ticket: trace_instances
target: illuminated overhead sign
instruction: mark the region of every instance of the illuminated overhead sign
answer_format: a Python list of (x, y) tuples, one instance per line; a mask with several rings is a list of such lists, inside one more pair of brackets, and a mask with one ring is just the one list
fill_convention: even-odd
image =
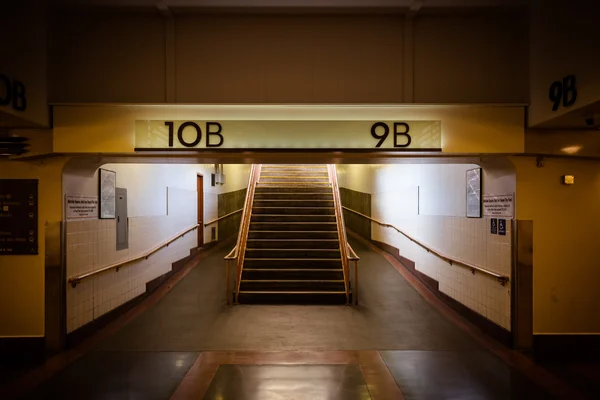
[(408, 151), (441, 151), (441, 121), (297, 121), (251, 120), (244, 121), (234, 120), (221, 121), (211, 120), (204, 121), (150, 120), (138, 120), (135, 124), (135, 143), (136, 151), (164, 150), (257, 150), (313, 150), (317, 149), (328, 150), (355, 150)]

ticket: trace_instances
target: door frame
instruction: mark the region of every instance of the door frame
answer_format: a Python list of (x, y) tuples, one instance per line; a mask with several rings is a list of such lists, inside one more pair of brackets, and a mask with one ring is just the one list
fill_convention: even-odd
[[(197, 188), (197, 222), (199, 225), (197, 229), (198, 244), (197, 245), (198, 249), (204, 245), (204, 194), (203, 190), (204, 186), (204, 175), (200, 173), (197, 173), (197, 178), (196, 182)], [(203, 183), (201, 189), (199, 184), (201, 182)]]

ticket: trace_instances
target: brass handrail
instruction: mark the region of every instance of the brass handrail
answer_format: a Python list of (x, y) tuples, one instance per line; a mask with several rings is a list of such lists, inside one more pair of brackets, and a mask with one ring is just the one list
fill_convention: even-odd
[(329, 180), (332, 187), (334, 201), (334, 205), (336, 213), (336, 221), (339, 239), (339, 245), (343, 270), (346, 295), (346, 302), (350, 303), (349, 272), (348, 245), (340, 197), (336, 171), (334, 164), (328, 164)]
[(393, 225), (379, 221), (369, 216), (344, 206), (342, 207), (344, 209), (370, 220), (382, 226), (393, 228), (408, 239), (429, 252), (434, 254), (439, 258), (447, 262), (451, 265), (456, 264), (469, 268), (473, 274), (478, 271), (496, 278), (503, 287), (510, 279), (509, 277), (487, 269), (446, 255), (439, 251), (435, 250), (412, 237)]
[(349, 261), (353, 261), (354, 263), (354, 291), (353, 296), (354, 304), (358, 306), (358, 285), (359, 281), (358, 268), (358, 262), (360, 258), (355, 252), (349, 243), (347, 243), (348, 253), (347, 257)]
[(246, 195), (242, 211), (242, 215), (236, 243), (234, 247), (224, 259), (226, 262), (226, 301), (229, 305), (229, 269), (229, 260), (236, 260), (235, 304), (238, 300), (240, 284), (247, 238), (252, 210), (255, 189), (260, 174), (261, 164), (253, 164), (251, 168)]
[(220, 220), (228, 217), (243, 211), (243, 208), (242, 208), (224, 215), (208, 222), (206, 223), (204, 223), (204, 228), (205, 227), (212, 224), (217, 222), (220, 221)]
[(353, 261), (356, 260), (360, 260), (360, 258), (355, 252), (349, 243), (347, 243), (348, 251), (348, 259)]
[(170, 239), (165, 241), (146, 252), (138, 256), (127, 259), (87, 273), (75, 276), (69, 277), (67, 281), (74, 287), (83, 280), (95, 275), (115, 268), (117, 273), (121, 267), (127, 264), (143, 259), (147, 259), (148, 257), (164, 247), (168, 246), (172, 242), (184, 236), (189, 232), (196, 229), (201, 225), (196, 224), (187, 228)]

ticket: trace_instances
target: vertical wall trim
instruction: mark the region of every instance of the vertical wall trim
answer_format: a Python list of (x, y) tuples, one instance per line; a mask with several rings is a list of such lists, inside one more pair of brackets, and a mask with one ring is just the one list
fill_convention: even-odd
[(511, 329), (513, 336), (513, 348), (526, 351), (531, 350), (533, 345), (533, 221), (518, 220), (513, 222), (513, 258), (511, 276)]
[(410, 14), (404, 19), (403, 64), (403, 99), (404, 103), (410, 103), (414, 102), (414, 29), (413, 25), (414, 17)]
[(175, 67), (175, 21), (172, 15), (165, 15), (165, 75), (166, 103), (172, 103), (176, 102), (176, 94), (175, 90), (176, 86)]

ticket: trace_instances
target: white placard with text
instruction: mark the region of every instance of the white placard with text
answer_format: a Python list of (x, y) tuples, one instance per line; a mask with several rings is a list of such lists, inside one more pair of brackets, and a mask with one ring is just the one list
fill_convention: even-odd
[(98, 197), (80, 196), (66, 196), (66, 216), (67, 220), (82, 219), (89, 219), (98, 218)]
[(510, 194), (496, 195), (483, 195), (483, 212), (484, 216), (491, 217), (503, 217), (509, 219), (514, 218), (514, 193), (508, 193)]

